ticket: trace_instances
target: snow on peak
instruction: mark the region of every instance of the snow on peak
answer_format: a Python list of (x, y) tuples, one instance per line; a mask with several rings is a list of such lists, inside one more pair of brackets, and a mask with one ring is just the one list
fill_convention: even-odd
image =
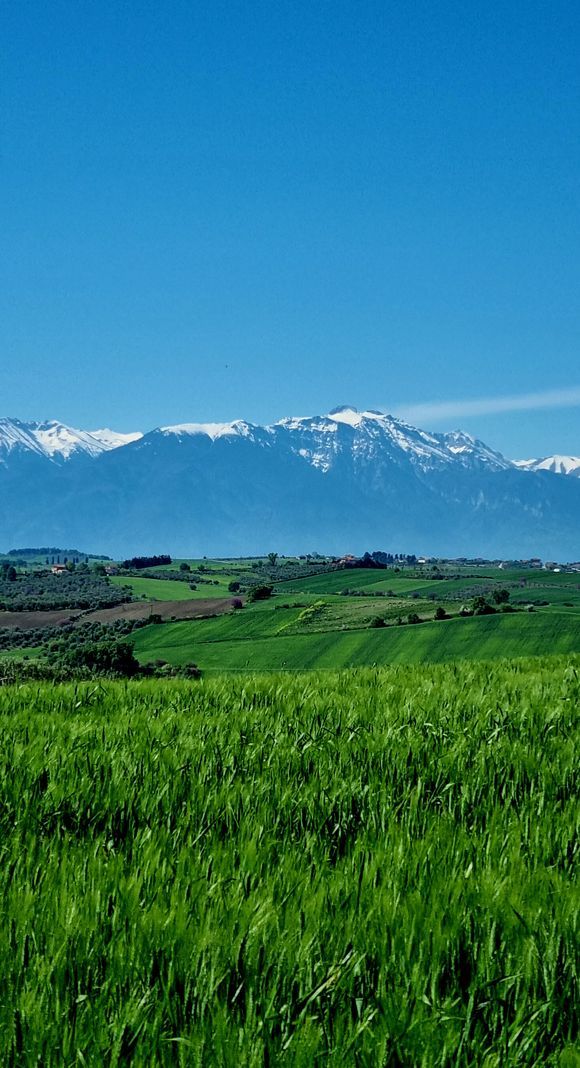
[(107, 428), (90, 431), (90, 436), (100, 442), (106, 449), (111, 450), (141, 439), (143, 436), (142, 432), (119, 433)]
[(255, 428), (242, 420), (236, 420), (229, 423), (186, 423), (160, 427), (161, 432), (165, 435), (186, 436), (205, 435), (213, 441), (225, 436), (249, 437)]
[(370, 409), (361, 412), (353, 406), (346, 406), (335, 407), (328, 414), (328, 418), (334, 422), (343, 423), (354, 427), (358, 427), (370, 420), (383, 422), (390, 417), (379, 411)]
[(364, 414), (359, 412), (356, 408), (344, 406), (333, 410), (329, 414), (329, 418), (338, 423), (343, 423), (355, 427), (360, 426), (364, 418)]
[(7, 453), (16, 448), (52, 459), (69, 459), (72, 454), (82, 452), (94, 457), (102, 453), (126, 444), (141, 437), (140, 433), (128, 434), (119, 434), (107, 429), (93, 432), (76, 429), (54, 420), (27, 423), (14, 419), (0, 419), (0, 447)]
[(535, 471), (548, 471), (559, 474), (570, 475), (580, 477), (580, 457), (568, 456), (555, 454), (553, 455), (539, 459), (519, 460), (513, 461), (514, 465), (522, 470)]
[[(322, 416), (285, 418), (276, 423), (269, 429), (277, 434), (289, 432), (292, 451), (315, 467), (327, 471), (334, 465), (339, 455), (352, 449), (359, 462), (384, 462), (388, 457), (390, 462), (410, 462), (414, 467), (427, 468), (460, 462), (462, 466), (483, 465), (489, 468), (503, 469), (511, 465), (505, 458), (469, 435), (457, 430), (449, 434), (435, 434), (421, 430), (391, 415), (372, 409), (359, 411), (352, 406), (341, 406)], [(347, 437), (340, 431), (349, 431)]]

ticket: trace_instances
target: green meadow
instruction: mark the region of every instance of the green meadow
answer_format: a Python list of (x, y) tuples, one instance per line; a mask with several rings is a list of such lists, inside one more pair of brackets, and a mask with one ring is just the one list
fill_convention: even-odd
[(173, 680), (0, 688), (0, 1049), (8, 1068), (121, 1065), (244, 1068), (270, 1066), (364, 1068), (377, 1066), (573, 1068), (578, 1065), (578, 795), (580, 659), (564, 657), (484, 664), (461, 664), (333, 672), (209, 677), (197, 683)]
[(580, 652), (580, 614), (552, 611), (473, 617), (378, 629), (311, 631), (307, 621), (301, 633), (288, 633), (299, 628), (302, 610), (296, 607), (278, 610), (264, 606), (259, 612), (249, 607), (217, 619), (146, 626), (132, 635), (136, 657), (143, 662), (160, 658), (177, 665), (195, 661), (202, 669), (216, 671), (321, 668), (467, 660), (491, 660), (502, 658)]
[[(144, 598), (155, 601), (174, 601), (228, 596), (227, 582), (216, 580), (217, 584), (208, 584), (196, 585), (196, 589), (192, 590), (188, 581), (182, 581), (174, 579), (160, 579), (148, 577), (136, 577), (112, 576), (110, 580), (112, 584), (129, 589), (135, 598)], [(196, 579), (192, 578), (191, 582), (195, 583)]]

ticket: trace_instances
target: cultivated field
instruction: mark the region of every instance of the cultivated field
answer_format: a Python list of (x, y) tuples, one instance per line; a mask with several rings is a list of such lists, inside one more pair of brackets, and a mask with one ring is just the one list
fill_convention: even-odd
[(578, 1064), (578, 786), (580, 659), (557, 658), (513, 663), (219, 678), (193, 683), (173, 681), (8, 687), (0, 690), (0, 846), (1, 850), (0, 1031), (1, 1063), (11, 1066), (183, 1065), (261, 1068), (265, 1065), (406, 1066), (539, 1066), (570, 1068)]
[[(132, 636), (136, 657), (144, 662), (160, 657), (172, 664), (182, 664), (194, 660), (203, 670), (266, 670), (345, 667), (427, 662), (436, 663), (457, 660), (492, 660), (500, 658), (580, 652), (580, 613), (550, 610), (528, 614), (483, 616), (369, 630), (368, 623), (347, 629), (336, 619), (324, 626), (324, 612), (314, 602), (312, 615), (300, 607), (276, 608), (269, 603), (222, 615), (217, 619), (145, 627)], [(360, 606), (368, 618), (373, 608), (363, 602)]]

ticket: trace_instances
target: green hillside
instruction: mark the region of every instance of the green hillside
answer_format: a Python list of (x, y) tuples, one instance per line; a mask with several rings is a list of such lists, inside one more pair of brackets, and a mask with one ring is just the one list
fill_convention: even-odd
[(161, 658), (174, 665), (194, 661), (205, 670), (263, 670), (343, 667), (350, 666), (452, 661), (456, 659), (492, 660), (504, 657), (519, 657), (561, 653), (580, 652), (580, 615), (557, 611), (474, 617), (426, 624), (342, 632), (286, 634), (282, 628), (297, 619), (297, 609), (290, 609), (286, 612), (252, 613), (246, 610), (216, 620), (186, 622), (145, 627), (133, 635), (136, 656), (143, 662)]

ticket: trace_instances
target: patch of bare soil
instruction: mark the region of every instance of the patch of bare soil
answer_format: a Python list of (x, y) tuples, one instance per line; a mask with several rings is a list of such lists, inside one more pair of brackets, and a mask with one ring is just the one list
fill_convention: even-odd
[(56, 627), (72, 623), (77, 626), (89, 622), (109, 623), (119, 619), (138, 620), (147, 619), (152, 615), (159, 616), (165, 621), (172, 619), (180, 620), (206, 617), (224, 614), (232, 609), (234, 598), (210, 598), (197, 600), (157, 602), (132, 602), (94, 611), (83, 611), (76, 609), (12, 612), (0, 612), (0, 627), (17, 628), (28, 630), (49, 627)]

